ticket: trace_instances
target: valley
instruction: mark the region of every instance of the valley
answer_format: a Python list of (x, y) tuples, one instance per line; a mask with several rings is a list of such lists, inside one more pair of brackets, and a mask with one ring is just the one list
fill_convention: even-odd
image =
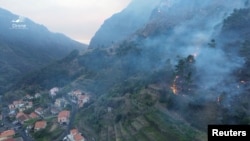
[[(6, 109), (1, 111), (4, 116), (11, 111), (17, 101), (24, 105), (14, 108), (16, 112), (10, 124), (14, 121), (20, 111), (25, 115), (29, 115), (39, 108), (44, 109), (44, 114), (37, 120), (30, 119), (22, 123), (23, 127), (34, 126), (37, 121), (47, 122), (47, 127), (37, 131), (32, 127), (29, 133), (32, 139), (39, 141), (52, 140), (73, 140), (73, 131), (85, 141), (207, 141), (207, 127), (211, 124), (239, 124), (250, 125), (250, 101), (249, 89), (250, 73), (249, 69), (250, 59), (250, 10), (248, 1), (241, 0), (225, 4), (226, 0), (215, 2), (207, 0), (203, 1), (165, 0), (150, 1), (134, 0), (127, 8), (107, 19), (93, 37), (88, 47), (83, 49), (75, 48), (57, 58), (51, 59), (49, 63), (27, 72), (18, 79), (10, 79), (8, 89), (4, 90), (1, 99), (1, 109)], [(5, 79), (15, 74), (10, 71), (4, 77), (0, 77), (1, 82), (6, 83)], [(10, 50), (8, 43), (0, 46), (6, 48), (1, 52)], [(8, 67), (11, 63), (6, 60), (4, 62), (9, 70), (14, 68)], [(80, 45), (77, 43), (73, 43), (69, 46)], [(32, 101), (32, 108), (27, 108)], [(20, 54), (21, 50), (17, 50), (16, 54)], [(50, 46), (50, 41), (44, 43)], [(52, 45), (60, 46), (58, 42)], [(42, 54), (40, 61), (44, 59)], [(63, 118), (59, 118), (62, 112)], [(13, 124), (8, 128), (14, 128)], [(23, 135), (19, 131), (19, 137)]]

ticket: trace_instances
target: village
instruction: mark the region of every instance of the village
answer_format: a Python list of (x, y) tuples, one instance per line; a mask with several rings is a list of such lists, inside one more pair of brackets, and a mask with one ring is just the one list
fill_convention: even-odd
[(86, 141), (84, 136), (78, 129), (73, 126), (73, 118), (79, 108), (83, 108), (85, 104), (89, 102), (90, 98), (90, 95), (78, 89), (71, 91), (66, 94), (60, 94), (60, 88), (56, 87), (52, 87), (47, 93), (43, 93), (27, 94), (22, 98), (8, 103), (8, 106), (1, 108), (3, 109), (0, 114), (0, 141), (33, 141), (52, 140), (75, 141)]

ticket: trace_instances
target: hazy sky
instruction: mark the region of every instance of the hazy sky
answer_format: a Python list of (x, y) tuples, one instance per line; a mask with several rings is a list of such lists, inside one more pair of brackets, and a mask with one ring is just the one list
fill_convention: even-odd
[(64, 34), (76, 40), (86, 43), (88, 43), (91, 38), (106, 19), (125, 8), (131, 0), (0, 0), (0, 7), (8, 10), (15, 14), (27, 17), (36, 22), (37, 23), (45, 25), (50, 31), (55, 32), (59, 32)]

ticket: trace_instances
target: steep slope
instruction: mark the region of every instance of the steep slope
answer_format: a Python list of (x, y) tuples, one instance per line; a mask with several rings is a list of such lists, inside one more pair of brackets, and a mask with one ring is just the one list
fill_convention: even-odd
[(131, 4), (129, 4), (127, 8), (126, 8), (122, 11), (121, 12), (114, 15), (110, 18), (105, 21), (101, 27), (96, 33), (92, 39), (91, 39), (89, 47), (106, 47), (115, 43), (121, 41), (126, 37), (133, 33), (147, 22), (150, 17), (151, 13), (151, 12), (160, 1), (160, 0), (149, 1), (139, 0), (132, 0)]
[(83, 49), (87, 46), (77, 42), (61, 34), (52, 33), (46, 29), (46, 27), (39, 25), (24, 17), (18, 16), (11, 13), (10, 12), (0, 8), (0, 56), (0, 93), (4, 92), (7, 89), (17, 80), (22, 76), (35, 69), (41, 68), (43, 66), (55, 60), (62, 58), (75, 49)]

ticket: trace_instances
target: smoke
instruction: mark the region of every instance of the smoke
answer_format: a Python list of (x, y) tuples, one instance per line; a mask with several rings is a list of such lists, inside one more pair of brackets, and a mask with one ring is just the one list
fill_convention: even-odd
[[(232, 53), (225, 51), (226, 43), (230, 43), (231, 39), (221, 37), (221, 29), (223, 24), (223, 20), (229, 16), (235, 9), (245, 8), (245, 0), (234, 1), (230, 1), (230, 3), (226, 0), (215, 1), (207, 0), (203, 1), (197, 0), (188, 1), (184, 0), (162, 0), (158, 7), (156, 12), (152, 15), (150, 25), (146, 26), (143, 31), (147, 31), (151, 28), (157, 29), (159, 26), (162, 34), (153, 34), (148, 33), (143, 42), (145, 47), (150, 47), (154, 46), (156, 50), (160, 48), (164, 53), (165, 60), (172, 58), (171, 59), (171, 63), (175, 65), (178, 63), (180, 57), (184, 58), (190, 55), (194, 55), (196, 61), (195, 65), (197, 72), (194, 77), (196, 85), (198, 85), (200, 89), (199, 91), (208, 90), (214, 90), (213, 96), (216, 97), (224, 92), (233, 95), (239, 93), (241, 91), (238, 87), (238, 83), (236, 79), (232, 74), (238, 69), (242, 67), (244, 63), (244, 59), (240, 57), (237, 53)], [(214, 40), (215, 47), (211, 47), (208, 45), (212, 40)], [(163, 51), (161, 47), (165, 47)], [(158, 23), (160, 19), (161, 23)]]
[[(241, 68), (244, 63), (244, 59), (239, 56), (237, 52), (233, 53), (225, 50), (227, 44), (231, 39), (221, 37), (221, 31), (224, 20), (233, 13), (234, 9), (245, 8), (245, 0), (232, 1), (224, 0), (215, 1), (207, 0), (202, 1), (198, 0), (186, 1), (188, 0), (162, 0), (152, 1), (134, 0), (127, 8), (120, 13), (107, 20), (100, 31), (99, 36), (106, 41), (110, 40), (110, 42), (114, 39), (119, 36), (119, 40), (114, 40), (115, 44), (108, 45), (119, 53), (123, 55), (116, 58), (118, 66), (124, 66), (119, 69), (126, 70), (129, 74), (144, 72), (148, 72), (166, 67), (166, 61), (170, 62), (172, 69), (177, 65), (180, 59), (191, 55), (195, 56), (195, 64), (194, 64), (196, 71), (193, 75), (194, 82), (198, 87), (198, 92), (207, 93), (202, 91), (213, 91), (213, 97), (217, 97), (222, 93), (227, 93), (230, 95), (240, 93), (240, 89), (238, 87), (238, 80), (234, 77), (233, 73), (240, 68)], [(214, 47), (209, 46), (213, 40)], [(146, 13), (143, 17), (143, 12), (146, 7)], [(92, 42), (96, 44), (100, 43), (100, 39), (99, 41)], [(140, 23), (134, 29), (136, 22)], [(118, 51), (115, 48), (123, 48)], [(100, 60), (100, 64), (104, 64), (101, 59)], [(123, 40), (128, 43), (122, 44)], [(116, 24), (111, 24), (114, 20)], [(93, 37), (93, 41), (98, 38)], [(133, 44), (128, 44), (130, 40)], [(125, 16), (129, 19), (124, 20)], [(140, 30), (136, 28), (140, 26)], [(124, 26), (126, 28), (119, 28)], [(105, 40), (106, 37), (110, 39)], [(92, 65), (96, 67), (93, 62)], [(133, 37), (131, 34), (134, 32)], [(150, 16), (149, 12), (152, 12)]]
[[(232, 91), (228, 89), (229, 86), (223, 87), (220, 85), (226, 83), (226, 81), (231, 81), (231, 83), (238, 83), (234, 80), (233, 76), (231, 76), (233, 72), (241, 67), (244, 63), (244, 62), (243, 58), (236, 56), (228, 56), (223, 50), (218, 47), (219, 48), (205, 48), (201, 49), (199, 54), (196, 59), (196, 67), (198, 71), (199, 75), (199, 82), (198, 80), (199, 85), (206, 89), (216, 88), (218, 92), (219, 91), (221, 92), (225, 91), (228, 92)], [(235, 90), (237, 85), (234, 86)]]

